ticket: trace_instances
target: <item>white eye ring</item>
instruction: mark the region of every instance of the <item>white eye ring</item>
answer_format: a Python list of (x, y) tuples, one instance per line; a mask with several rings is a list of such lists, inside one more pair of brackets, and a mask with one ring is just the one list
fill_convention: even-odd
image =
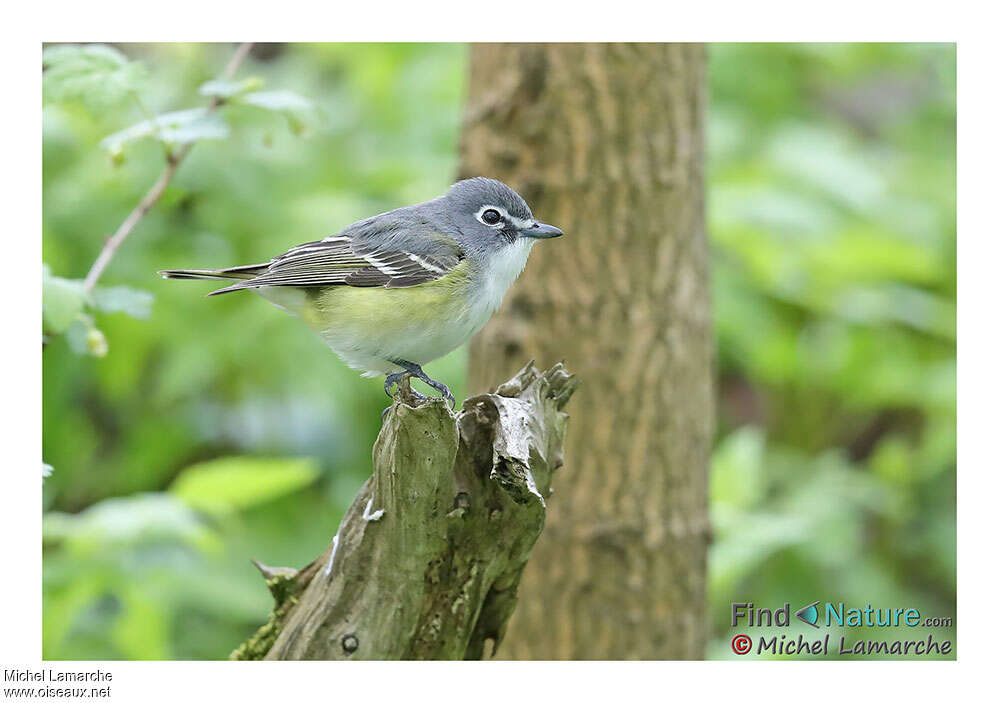
[[(495, 228), (503, 227), (508, 220), (509, 216), (505, 209), (498, 206), (488, 205), (482, 207), (476, 215), (476, 218), (484, 225)], [(499, 214), (499, 219), (494, 222), (487, 222), (484, 218), (485, 213), (490, 211), (493, 211)]]

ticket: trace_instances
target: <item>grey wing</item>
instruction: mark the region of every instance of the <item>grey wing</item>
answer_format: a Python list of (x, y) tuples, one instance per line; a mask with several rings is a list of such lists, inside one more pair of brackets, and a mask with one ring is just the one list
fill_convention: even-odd
[[(268, 286), (312, 287), (338, 285), (361, 287), (409, 287), (435, 280), (445, 275), (463, 259), (459, 246), (448, 237), (434, 234), (430, 240), (424, 240), (417, 253), (404, 248), (401, 242), (383, 242), (379, 244), (343, 234), (297, 246), (272, 260), (265, 270), (258, 275), (209, 294), (216, 295), (241, 289)], [(424, 245), (431, 240), (432, 246)]]

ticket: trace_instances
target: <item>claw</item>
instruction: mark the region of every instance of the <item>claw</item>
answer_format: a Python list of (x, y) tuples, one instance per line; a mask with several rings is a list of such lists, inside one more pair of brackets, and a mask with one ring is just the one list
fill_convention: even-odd
[(445, 384), (428, 378), (421, 379), (431, 387), (438, 391), (449, 404), (451, 409), (454, 410), (456, 403), (455, 399), (449, 388)]
[(420, 393), (410, 388), (409, 391), (410, 396), (419, 402), (431, 400), (427, 396)]
[(404, 377), (408, 375), (408, 372), (404, 371), (387, 375), (384, 384), (384, 391), (388, 397), (393, 398), (393, 395), (391, 391), (391, 386), (399, 382)]
[(426, 396), (413, 389), (408, 382), (408, 378), (414, 375), (408, 370), (387, 375), (384, 386), (384, 390), (389, 397), (394, 399), (394, 395), (390, 391), (392, 385), (398, 384), (400, 395), (405, 402), (412, 404), (413, 401), (418, 402), (431, 400)]
[[(456, 400), (448, 387), (442, 383), (430, 378), (419, 365), (402, 360), (391, 361), (406, 370), (386, 375), (385, 388), (386, 394), (392, 397), (390, 390), (392, 384), (397, 383), (405, 377), (412, 377), (421, 380), (440, 394), (449, 404), (452, 411), (456, 406)], [(428, 398), (410, 388), (409, 392), (418, 400), (428, 400)]]

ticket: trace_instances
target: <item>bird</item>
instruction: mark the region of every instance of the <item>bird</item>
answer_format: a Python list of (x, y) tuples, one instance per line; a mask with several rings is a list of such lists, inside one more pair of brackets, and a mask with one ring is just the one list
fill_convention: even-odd
[[(525, 267), (535, 242), (564, 235), (561, 229), (537, 220), (525, 200), (505, 183), (487, 177), (475, 177), (455, 182), (443, 195), (425, 202), (395, 209), (352, 223), (335, 234), (294, 247), (265, 263), (214, 269), (170, 269), (157, 272), (166, 279), (225, 280), (237, 281), (209, 293), (210, 297), (250, 289), (283, 310), (304, 320), (348, 366), (371, 378), (385, 374), (384, 391), (392, 398), (392, 387), (405, 378), (417, 378), (438, 392), (453, 408), (456, 402), (449, 387), (425, 374), (423, 366), (462, 345), (479, 331), (500, 305), (506, 292)], [(429, 398), (411, 390), (418, 402)]]

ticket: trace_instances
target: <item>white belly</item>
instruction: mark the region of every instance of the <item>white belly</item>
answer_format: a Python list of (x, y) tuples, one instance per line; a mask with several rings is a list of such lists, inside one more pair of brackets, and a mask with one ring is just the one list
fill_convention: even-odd
[(334, 352), (351, 367), (363, 371), (364, 376), (369, 377), (396, 372), (402, 368), (388, 360), (395, 359), (411, 362), (422, 366), (449, 353), (467, 342), (488, 321), (489, 315), (468, 315), (442, 320), (439, 324), (414, 326), (404, 331), (390, 334), (374, 329), (363, 336), (342, 334), (338, 329), (323, 330), (320, 334)]

